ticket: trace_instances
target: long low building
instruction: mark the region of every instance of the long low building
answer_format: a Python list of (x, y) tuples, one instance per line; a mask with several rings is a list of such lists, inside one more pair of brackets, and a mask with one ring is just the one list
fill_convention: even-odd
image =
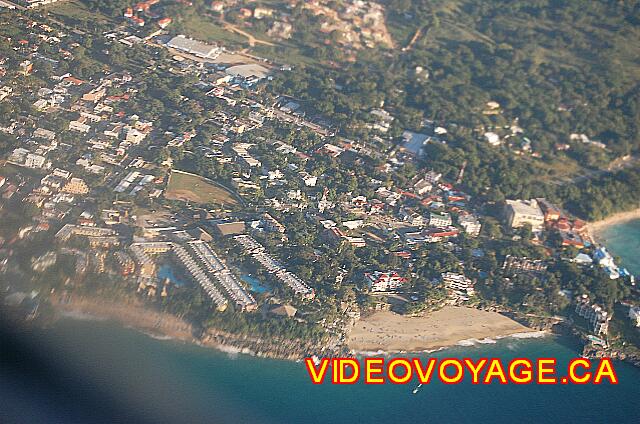
[(62, 241), (66, 241), (73, 235), (83, 236), (88, 237), (101, 237), (112, 236), (117, 234), (115, 230), (109, 228), (105, 228), (88, 226), (83, 226), (71, 224), (66, 224), (56, 233), (55, 238)]
[(257, 309), (257, 303), (250, 293), (245, 290), (241, 283), (206, 242), (199, 240), (192, 240), (183, 245), (173, 242), (153, 242), (133, 243), (129, 249), (138, 266), (139, 274), (148, 278), (154, 278), (156, 271), (156, 261), (154, 255), (172, 252), (178, 263), (184, 270), (203, 290), (215, 305), (218, 310), (225, 310), (229, 302), (220, 289), (220, 286), (240, 311), (251, 311)]
[(219, 56), (221, 50), (218, 46), (214, 46), (200, 41), (189, 38), (183, 35), (177, 35), (170, 40), (167, 44), (167, 46), (202, 58), (213, 59)]
[(233, 237), (239, 245), (245, 249), (249, 253), (258, 253), (264, 251), (264, 247), (260, 244), (252, 237), (248, 235), (238, 235)]
[(183, 267), (200, 286), (215, 305), (218, 310), (222, 311), (226, 309), (228, 304), (228, 301), (216, 287), (207, 275), (183, 246), (175, 245), (173, 251), (176, 257)]
[(242, 287), (236, 276), (231, 273), (229, 269), (215, 273), (213, 276), (224, 289), (234, 302), (237, 308), (239, 308), (244, 311), (251, 311), (257, 309), (257, 304), (253, 296)]
[(245, 253), (249, 255), (280, 281), (286, 285), (298, 296), (309, 301), (315, 297), (315, 291), (310, 287), (301, 279), (281, 266), (279, 262), (266, 252), (264, 247), (252, 237), (247, 235), (239, 235), (234, 237), (237, 243), (244, 249)]
[(218, 257), (214, 251), (203, 241), (198, 240), (187, 243), (188, 245), (193, 251), (198, 259), (202, 262), (205, 267), (207, 271), (213, 273), (225, 270), (227, 268)]
[(235, 304), (238, 309), (245, 311), (249, 311), (257, 309), (257, 303), (251, 294), (246, 291), (233, 273), (229, 269), (219, 258), (209, 245), (203, 241), (198, 240), (187, 243), (188, 246), (209, 275), (220, 285)]

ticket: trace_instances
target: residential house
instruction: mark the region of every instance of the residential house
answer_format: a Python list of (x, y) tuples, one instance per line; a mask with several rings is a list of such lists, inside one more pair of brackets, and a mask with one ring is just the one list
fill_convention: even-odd
[(379, 271), (375, 271), (370, 273), (365, 273), (365, 280), (372, 292), (386, 292), (396, 290), (404, 285), (407, 281), (407, 279), (401, 276), (395, 271), (389, 271), (385, 272)]
[(447, 213), (439, 214), (431, 212), (429, 218), (429, 226), (434, 227), (441, 228), (448, 227), (452, 225), (452, 220), (451, 216)]

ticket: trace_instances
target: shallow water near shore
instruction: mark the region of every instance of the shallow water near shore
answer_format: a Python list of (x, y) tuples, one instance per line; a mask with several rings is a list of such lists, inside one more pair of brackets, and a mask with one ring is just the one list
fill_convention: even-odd
[(597, 237), (608, 249), (612, 254), (622, 259), (621, 265), (629, 270), (635, 277), (640, 277), (640, 219), (636, 219), (618, 224), (615, 224), (602, 229), (597, 232)]
[[(41, 385), (36, 392), (27, 386), (23, 391), (15, 389), (25, 385), (24, 379), (0, 369), (0, 394), (10, 393), (14, 400), (8, 405), (15, 408), (37, 395), (40, 403), (61, 414), (66, 419), (34, 420), (24, 422), (110, 422), (99, 418), (118, 408), (134, 411), (151, 422), (227, 423), (349, 423), (361, 421), (369, 423), (483, 422), (535, 422), (542, 423), (573, 422), (636, 422), (640, 395), (640, 370), (624, 363), (615, 362), (620, 384), (542, 386), (538, 385), (478, 386), (466, 382), (459, 385), (445, 385), (435, 382), (412, 394), (415, 384), (369, 386), (362, 384), (349, 386), (311, 385), (304, 364), (300, 363), (227, 354), (198, 346), (154, 339), (112, 323), (63, 319), (46, 331), (38, 330), (34, 336), (42, 349), (48, 351), (53, 362), (67, 370), (63, 380), (71, 386), (77, 378), (82, 381), (80, 394), (65, 396), (72, 408), (57, 399), (61, 396)], [(437, 357), (499, 357), (504, 359), (519, 358), (557, 357), (561, 371), (572, 357), (579, 356), (575, 340), (550, 336), (536, 339), (504, 338), (493, 343), (451, 348), (430, 354)], [(23, 412), (26, 419), (42, 411), (32, 408)]]

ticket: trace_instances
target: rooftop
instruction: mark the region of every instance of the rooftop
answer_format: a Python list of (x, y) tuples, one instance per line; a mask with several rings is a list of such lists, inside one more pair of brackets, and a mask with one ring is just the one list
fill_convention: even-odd
[(244, 64), (230, 67), (225, 70), (226, 73), (233, 76), (239, 76), (245, 78), (256, 77), (262, 79), (266, 77), (269, 72), (269, 70), (263, 66), (258, 64)]
[(536, 200), (507, 200), (506, 202), (514, 211), (516, 213), (520, 215), (536, 216), (541, 218), (545, 217), (544, 216)]
[(167, 44), (170, 47), (189, 52), (202, 57), (213, 57), (219, 52), (219, 48), (216, 46), (210, 45), (206, 43), (188, 38), (183, 35), (178, 35), (170, 40)]

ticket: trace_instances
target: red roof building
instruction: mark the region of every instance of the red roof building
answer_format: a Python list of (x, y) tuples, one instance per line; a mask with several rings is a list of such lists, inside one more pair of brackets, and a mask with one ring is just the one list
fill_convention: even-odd
[(372, 292), (383, 292), (395, 290), (399, 288), (407, 282), (408, 280), (394, 271), (384, 272), (377, 271), (365, 274), (365, 279)]

